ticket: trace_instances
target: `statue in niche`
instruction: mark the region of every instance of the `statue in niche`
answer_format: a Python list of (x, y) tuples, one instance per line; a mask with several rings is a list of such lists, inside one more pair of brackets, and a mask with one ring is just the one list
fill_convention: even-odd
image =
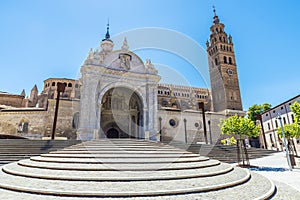
[(121, 54), (119, 55), (120, 63), (120, 68), (126, 69), (129, 70), (130, 68), (131, 55), (127, 54)]

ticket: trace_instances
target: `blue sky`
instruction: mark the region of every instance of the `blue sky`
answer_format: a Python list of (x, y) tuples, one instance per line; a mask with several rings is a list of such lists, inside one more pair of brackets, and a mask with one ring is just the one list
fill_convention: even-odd
[[(183, 34), (192, 39), (205, 49), (205, 42), (209, 37), (213, 14), (212, 5), (216, 6), (218, 16), (225, 25), (225, 31), (233, 36), (243, 104), (245, 110), (254, 103), (260, 104), (266, 102), (270, 103), (274, 106), (300, 93), (300, 64), (300, 38), (299, 15), (300, 1), (294, 0), (285, 1), (273, 0), (254, 0), (248, 1), (226, 0), (191, 0), (187, 1), (171, 0), (105, 0), (28, 0), (24, 1), (14, 0), (1, 0), (0, 5), (0, 25), (1, 29), (0, 46), (1, 73), (0, 84), (0, 91), (20, 94), (23, 88), (28, 96), (32, 87), (36, 84), (41, 92), (43, 85), (43, 81), (51, 77), (77, 78), (79, 74), (79, 70), (90, 48), (96, 48), (106, 32), (107, 17), (110, 19), (110, 35), (116, 35), (122, 32), (147, 27), (158, 27), (176, 31)], [(148, 57), (159, 66), (166, 66), (185, 78), (190, 85), (200, 87), (208, 87), (190, 68), (190, 63), (167, 52), (143, 50), (135, 52), (144, 59)], [(198, 54), (191, 52), (194, 56)], [(116, 48), (120, 47), (116, 43)]]

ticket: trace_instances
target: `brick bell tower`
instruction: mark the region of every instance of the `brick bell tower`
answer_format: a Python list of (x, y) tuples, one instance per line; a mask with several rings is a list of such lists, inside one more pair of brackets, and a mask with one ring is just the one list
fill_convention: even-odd
[(237, 110), (242, 110), (242, 104), (239, 85), (237, 69), (235, 56), (234, 49), (231, 35), (227, 36), (227, 34), (224, 30), (225, 25), (221, 23), (218, 17), (215, 8), (214, 9), (213, 25), (210, 28), (211, 33), (210, 36), (210, 42), (208, 41), (206, 42), (208, 57), (211, 85), (214, 112), (222, 111), (226, 109)]

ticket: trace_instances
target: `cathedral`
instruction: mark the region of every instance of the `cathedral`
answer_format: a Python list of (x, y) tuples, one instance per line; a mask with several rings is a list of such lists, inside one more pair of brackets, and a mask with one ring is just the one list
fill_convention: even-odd
[[(109, 24), (107, 28), (107, 33), (97, 49), (91, 49), (80, 70), (81, 76), (79, 80), (63, 78), (50, 78), (44, 81), (43, 91), (39, 94), (35, 85), (29, 97), (25, 99), (25, 91), (20, 95), (14, 95), (15, 99), (10, 102), (9, 94), (1, 93), (0, 106), (0, 133), (6, 133), (31, 138), (48, 137), (51, 131), (57, 94), (57, 82), (65, 83), (65, 90), (60, 99), (61, 103), (58, 118), (57, 135), (84, 140), (107, 138), (142, 138), (154, 140), (169, 140), (184, 141), (190, 143), (199, 142), (214, 143), (220, 140), (220, 130), (218, 126), (219, 120), (235, 114), (244, 115), (241, 99), (234, 47), (231, 35), (227, 35), (223, 24), (214, 11), (213, 23), (210, 29), (210, 37), (206, 44), (211, 88), (197, 88), (193, 87), (160, 83), (160, 77), (157, 70), (150, 60), (143, 61), (139, 56), (130, 50), (126, 37), (121, 47), (116, 48), (109, 32)], [(18, 98), (19, 104), (13, 104), (14, 100)], [(9, 131), (4, 127), (10, 127)], [(26, 127), (24, 132), (24, 123)]]

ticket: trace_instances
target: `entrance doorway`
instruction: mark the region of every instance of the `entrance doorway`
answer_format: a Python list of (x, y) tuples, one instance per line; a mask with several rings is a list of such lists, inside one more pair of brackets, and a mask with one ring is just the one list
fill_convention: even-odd
[(119, 138), (119, 131), (117, 129), (113, 128), (112, 128), (108, 130), (106, 134), (107, 138)]
[(102, 135), (104, 135), (108, 138), (141, 138), (143, 129), (143, 108), (142, 101), (138, 94), (134, 91), (128, 88), (120, 87), (110, 89), (106, 92), (102, 99), (102, 104), (100, 126)]

